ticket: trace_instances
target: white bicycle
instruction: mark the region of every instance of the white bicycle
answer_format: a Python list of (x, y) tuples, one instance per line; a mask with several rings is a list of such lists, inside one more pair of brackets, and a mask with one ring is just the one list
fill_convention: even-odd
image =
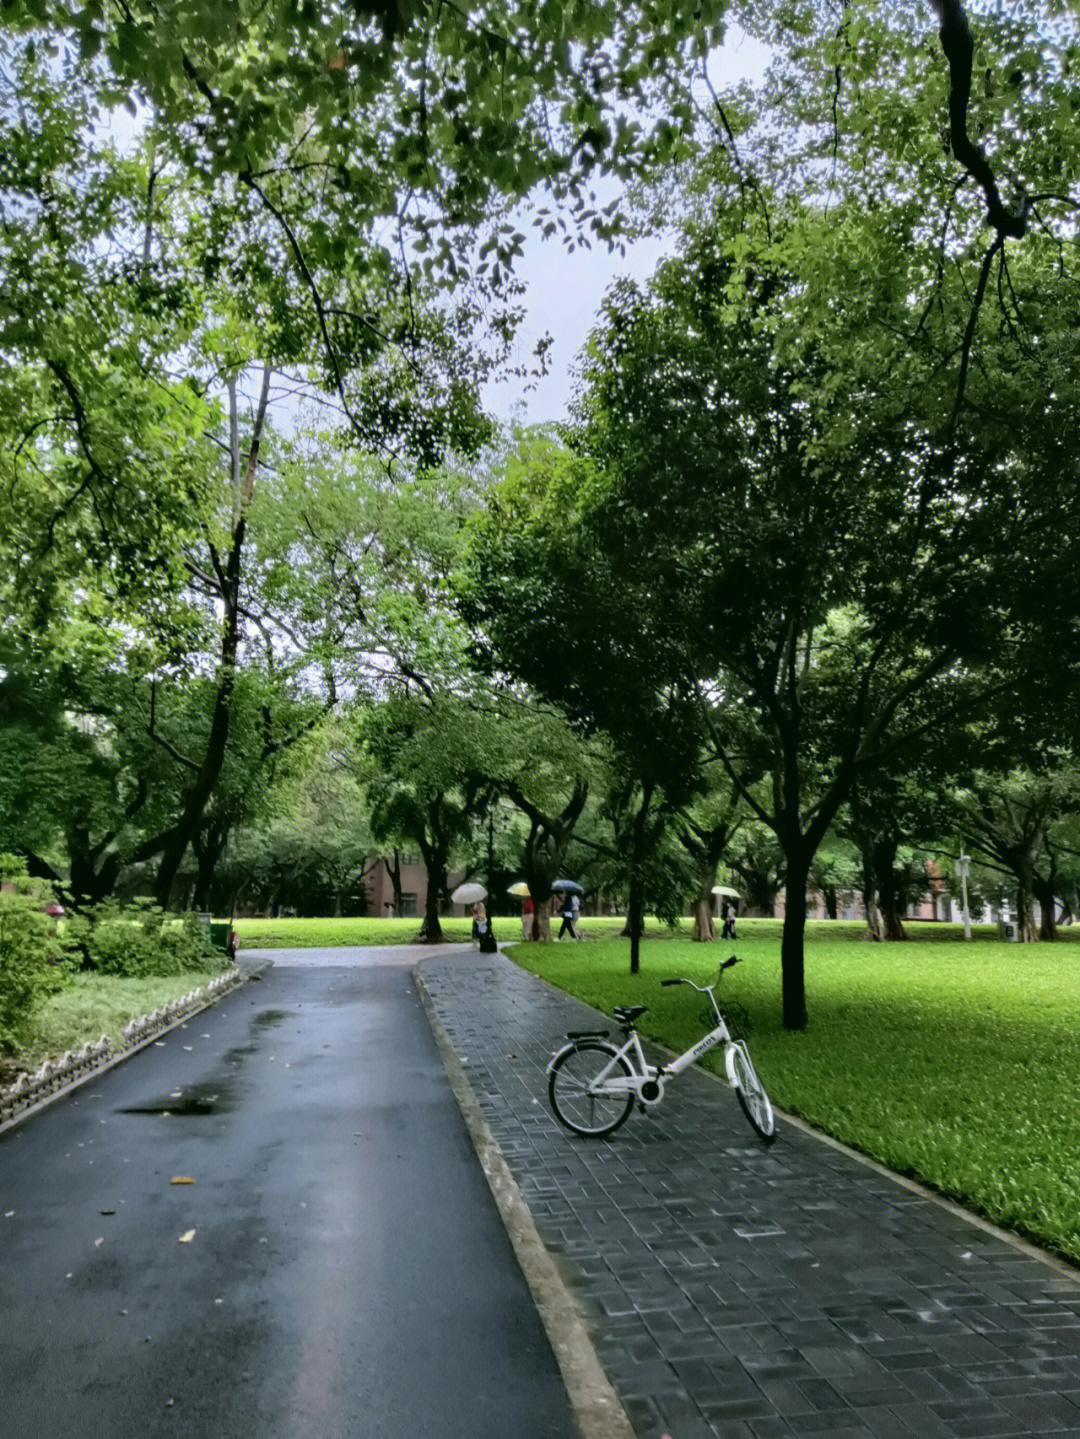
[[(559, 1122), (578, 1135), (591, 1138), (609, 1135), (627, 1120), (636, 1098), (642, 1110), (655, 1107), (663, 1100), (665, 1084), (719, 1044), (724, 1044), (726, 1074), (750, 1125), (767, 1144), (775, 1138), (775, 1120), (771, 1103), (754, 1069), (744, 1042), (732, 1037), (715, 998), (714, 986), (699, 986), (686, 979), (664, 979), (663, 986), (685, 984), (708, 996), (717, 1025), (698, 1042), (672, 1062), (658, 1067), (648, 1065), (634, 1023), (648, 1008), (640, 1005), (614, 1007), (613, 1014), (620, 1023), (626, 1042), (620, 1047), (608, 1038), (608, 1031), (580, 1031), (567, 1034), (570, 1042), (553, 1055), (547, 1067), (550, 1104)], [(740, 961), (734, 955), (720, 965), (717, 985), (724, 971)]]

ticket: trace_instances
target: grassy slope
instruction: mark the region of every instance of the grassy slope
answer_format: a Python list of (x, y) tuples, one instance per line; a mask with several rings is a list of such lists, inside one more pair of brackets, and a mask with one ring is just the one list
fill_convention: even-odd
[(65, 989), (49, 998), (34, 1016), (24, 1044), (17, 1056), (9, 1056), (2, 1066), (9, 1078), (19, 1069), (35, 1068), (47, 1055), (55, 1056), (106, 1033), (117, 1044), (124, 1025), (132, 1018), (149, 1012), (207, 983), (219, 970), (212, 968), (166, 977), (135, 979), (79, 973)]
[[(678, 1050), (702, 1034), (703, 999), (686, 988), (660, 989), (659, 979), (677, 975), (712, 980), (718, 959), (735, 948), (746, 963), (725, 975), (722, 990), (746, 1007), (750, 1051), (774, 1101), (899, 1171), (918, 1176), (944, 1192), (1080, 1262), (1080, 1172), (1075, 1155), (1080, 1116), (1080, 953), (1073, 944), (1026, 946), (988, 942), (968, 947), (921, 932), (919, 944), (874, 946), (831, 937), (829, 924), (815, 926), (807, 945), (808, 1031), (787, 1034), (779, 1026), (779, 936), (761, 923), (735, 946), (644, 943), (640, 976), (628, 975), (628, 945), (520, 946), (511, 952), (517, 962), (606, 1011), (615, 1003), (640, 1002), (650, 1005), (641, 1030)], [(715, 1050), (706, 1063), (718, 1067)]]

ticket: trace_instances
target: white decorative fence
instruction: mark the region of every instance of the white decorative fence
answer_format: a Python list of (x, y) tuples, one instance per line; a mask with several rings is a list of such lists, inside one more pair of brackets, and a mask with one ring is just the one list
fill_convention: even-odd
[(150, 1013), (131, 1019), (122, 1031), (122, 1042), (118, 1047), (105, 1035), (55, 1059), (46, 1059), (36, 1071), (20, 1073), (10, 1086), (0, 1089), (0, 1126), (44, 1098), (91, 1074), (106, 1063), (144, 1042), (243, 982), (244, 975), (234, 967), (195, 990)]

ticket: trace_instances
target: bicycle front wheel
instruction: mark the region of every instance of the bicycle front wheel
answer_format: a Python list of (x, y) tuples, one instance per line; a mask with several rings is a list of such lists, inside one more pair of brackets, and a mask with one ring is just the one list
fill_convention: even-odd
[(733, 1043), (728, 1046), (726, 1057), (726, 1067), (729, 1080), (735, 1090), (739, 1102), (748, 1121), (761, 1138), (769, 1144), (775, 1137), (775, 1120), (771, 1103), (743, 1046)]
[(603, 1083), (628, 1080), (631, 1074), (630, 1066), (613, 1045), (595, 1041), (576, 1045), (562, 1054), (553, 1066), (549, 1080), (549, 1099), (555, 1116), (566, 1128), (583, 1137), (600, 1137), (611, 1133), (625, 1122), (632, 1108), (634, 1095), (629, 1087), (611, 1092), (596, 1084), (599, 1075), (611, 1065), (611, 1071)]

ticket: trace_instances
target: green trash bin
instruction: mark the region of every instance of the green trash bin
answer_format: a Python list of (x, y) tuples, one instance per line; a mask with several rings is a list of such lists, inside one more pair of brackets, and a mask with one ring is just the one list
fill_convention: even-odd
[(211, 922), (209, 926), (210, 940), (213, 945), (231, 958), (234, 953), (234, 944), (232, 927), (229, 922)]

